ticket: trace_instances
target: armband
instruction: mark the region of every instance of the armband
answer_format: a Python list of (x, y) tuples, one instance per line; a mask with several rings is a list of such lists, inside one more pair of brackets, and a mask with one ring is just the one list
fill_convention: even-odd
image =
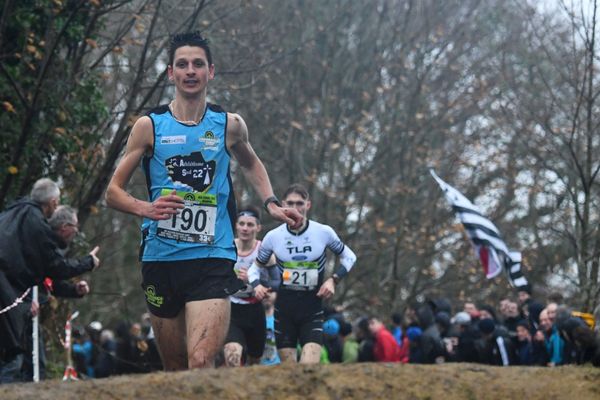
[(253, 282), (260, 282), (260, 273), (258, 265), (254, 261), (249, 268), (248, 267), (247, 274), (248, 282), (252, 285)]
[(250, 281), (250, 285), (253, 287), (251, 288), (255, 288), (260, 284), (260, 280), (255, 280), (251, 282)]

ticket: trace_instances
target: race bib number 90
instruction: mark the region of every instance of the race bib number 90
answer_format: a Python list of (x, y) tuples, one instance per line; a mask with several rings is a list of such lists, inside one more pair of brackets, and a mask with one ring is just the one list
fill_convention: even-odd
[[(176, 194), (184, 199), (184, 208), (167, 220), (159, 220), (157, 230), (157, 236), (164, 238), (171, 239), (183, 242), (193, 243), (212, 244), (214, 240), (217, 213), (216, 196), (201, 193), (191, 192), (178, 192)], [(161, 195), (169, 194), (172, 191), (164, 188)]]

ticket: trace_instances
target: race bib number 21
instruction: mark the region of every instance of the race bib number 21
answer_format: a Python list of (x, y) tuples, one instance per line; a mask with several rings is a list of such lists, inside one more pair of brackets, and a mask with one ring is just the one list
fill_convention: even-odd
[(282, 279), (284, 285), (289, 286), (303, 287), (308, 288), (316, 286), (318, 282), (318, 269), (289, 269), (285, 268), (283, 272)]

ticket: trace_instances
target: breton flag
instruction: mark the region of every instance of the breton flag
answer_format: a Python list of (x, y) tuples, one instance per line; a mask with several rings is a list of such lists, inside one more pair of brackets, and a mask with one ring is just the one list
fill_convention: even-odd
[(528, 281), (523, 274), (521, 268), (521, 252), (509, 252), (506, 265), (507, 268), (508, 278), (512, 286), (518, 288), (529, 285)]
[(511, 284), (516, 287), (521, 287), (528, 283), (521, 271), (521, 253), (509, 251), (497, 228), (490, 220), (483, 216), (476, 206), (456, 189), (449, 185), (436, 175), (434, 171), (430, 170), (431, 174), (443, 190), (446, 198), (464, 227), (482, 264), (485, 274), (488, 279), (494, 278), (504, 270), (506, 271)]

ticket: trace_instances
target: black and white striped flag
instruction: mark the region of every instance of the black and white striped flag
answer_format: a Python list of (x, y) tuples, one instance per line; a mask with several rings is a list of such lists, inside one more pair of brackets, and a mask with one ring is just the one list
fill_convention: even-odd
[(525, 286), (529, 284), (527, 280), (523, 274), (521, 268), (521, 252), (512, 252), (508, 253), (507, 263), (506, 263), (508, 278), (512, 286), (517, 288)]
[(526, 285), (527, 281), (521, 272), (521, 253), (509, 251), (497, 228), (490, 220), (483, 216), (476, 206), (456, 189), (449, 185), (436, 175), (434, 171), (430, 170), (431, 174), (443, 190), (446, 198), (464, 227), (482, 264), (487, 278), (492, 279), (505, 270), (512, 285), (518, 287)]

